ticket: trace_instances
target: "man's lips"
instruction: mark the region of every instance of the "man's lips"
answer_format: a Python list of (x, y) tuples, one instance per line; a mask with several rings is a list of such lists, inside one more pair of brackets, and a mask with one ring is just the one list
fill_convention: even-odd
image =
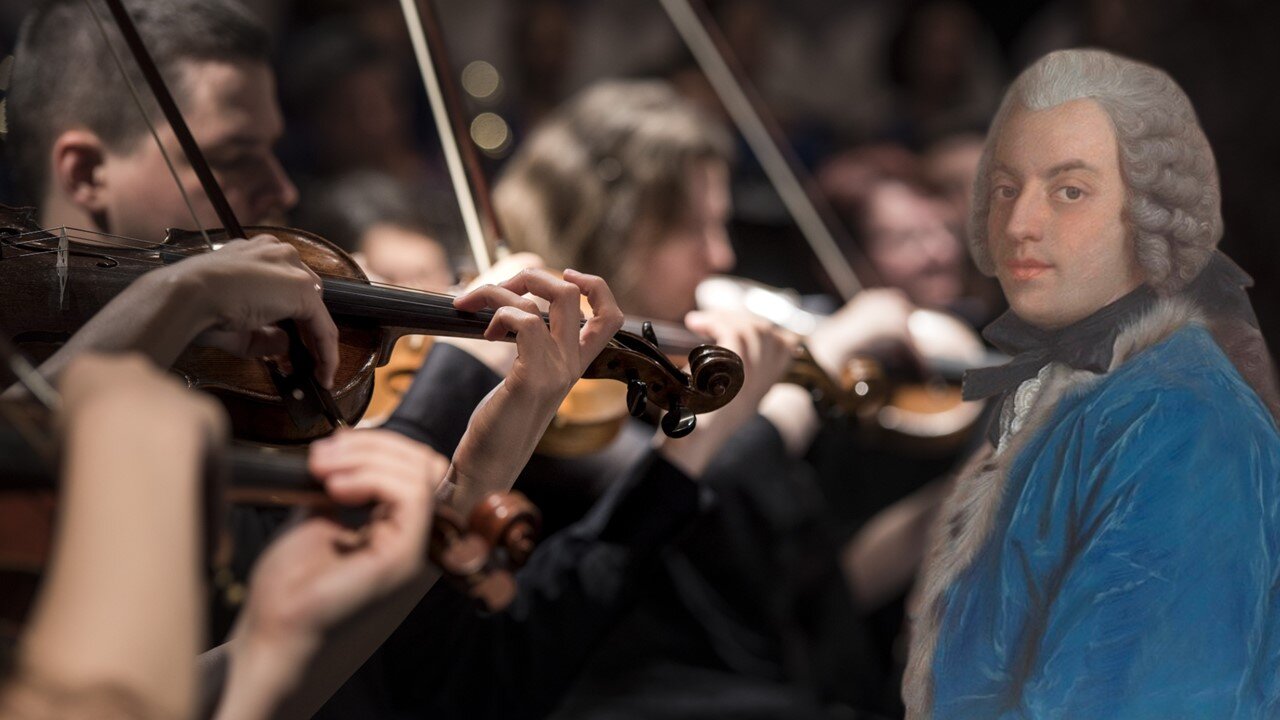
[(1029, 280), (1037, 277), (1053, 267), (1052, 264), (1032, 259), (1018, 259), (1006, 261), (1005, 265), (1014, 279), (1021, 280)]

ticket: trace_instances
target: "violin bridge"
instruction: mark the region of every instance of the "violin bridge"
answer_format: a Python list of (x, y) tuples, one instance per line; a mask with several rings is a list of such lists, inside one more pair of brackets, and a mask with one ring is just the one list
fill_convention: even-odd
[(65, 309), (65, 296), (68, 279), (69, 266), (68, 261), (68, 254), (69, 242), (65, 226), (60, 229), (57, 258), (56, 261), (56, 271), (59, 283), (60, 292), (59, 299), (59, 310)]

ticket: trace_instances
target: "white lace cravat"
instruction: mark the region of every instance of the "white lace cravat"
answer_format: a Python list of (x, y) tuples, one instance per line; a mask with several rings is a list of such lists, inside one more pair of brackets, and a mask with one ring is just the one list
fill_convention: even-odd
[(996, 450), (996, 455), (1001, 454), (1007, 446), (1009, 439), (1022, 428), (1032, 407), (1039, 395), (1044, 381), (1055, 362), (1042, 367), (1036, 376), (1021, 383), (1001, 410), (1000, 425), (1000, 435)]

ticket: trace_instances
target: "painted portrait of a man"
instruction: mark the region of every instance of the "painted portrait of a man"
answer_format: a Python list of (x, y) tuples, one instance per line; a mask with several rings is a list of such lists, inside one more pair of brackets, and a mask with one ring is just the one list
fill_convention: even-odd
[(936, 524), (929, 560), (919, 586), (910, 659), (903, 691), (910, 718), (1274, 717), (1280, 710), (1280, 593), (1280, 438), (1276, 431), (1274, 374), (1244, 289), (1252, 281), (1216, 248), (1223, 233), (1214, 156), (1185, 93), (1161, 70), (1102, 51), (1072, 50), (1052, 53), (1028, 68), (1011, 86), (991, 127), (978, 174), (970, 223), (970, 248), (979, 268), (998, 279), (1011, 308), (984, 333), (1013, 360), (966, 376), (965, 394), (998, 402), (985, 447), (962, 473)]

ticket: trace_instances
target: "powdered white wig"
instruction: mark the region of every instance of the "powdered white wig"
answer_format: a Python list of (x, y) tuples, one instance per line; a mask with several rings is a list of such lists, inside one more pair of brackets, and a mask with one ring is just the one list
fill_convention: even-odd
[(978, 267), (989, 276), (995, 272), (988, 246), (987, 223), (990, 201), (989, 172), (997, 138), (1009, 116), (1019, 107), (1036, 112), (1078, 99), (1093, 99), (1109, 116), (1117, 135), (1120, 170), (1127, 189), (1124, 217), (1147, 283), (1164, 294), (1178, 291), (1204, 268), (1222, 235), (1219, 182), (1214, 157), (1187, 95), (1167, 74), (1155, 68), (1099, 50), (1063, 50), (1046, 55), (1020, 74), (1007, 92), (992, 125), (978, 171), (969, 223), (970, 250)]

